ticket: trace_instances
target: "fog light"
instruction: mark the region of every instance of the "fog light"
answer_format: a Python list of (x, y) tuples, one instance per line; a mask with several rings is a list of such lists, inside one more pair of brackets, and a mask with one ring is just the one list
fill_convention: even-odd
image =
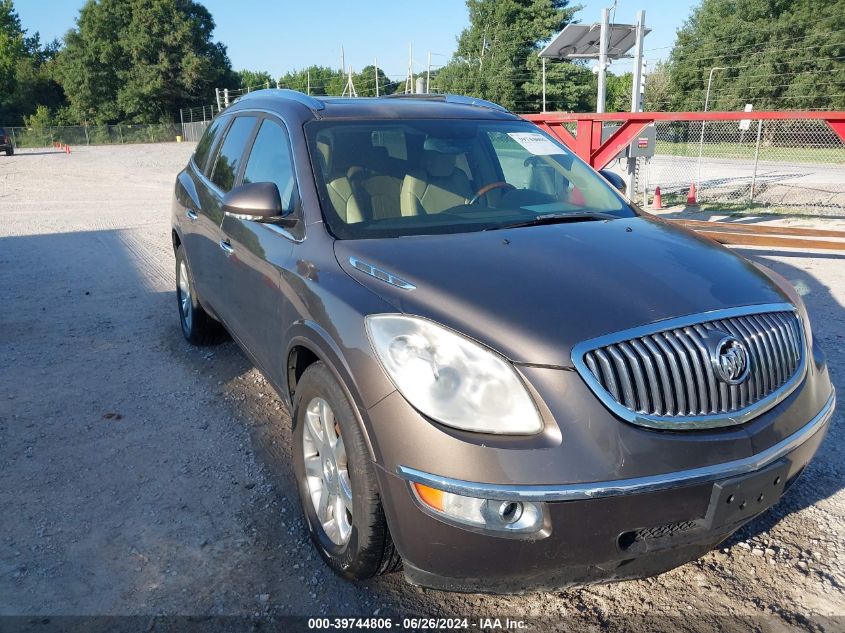
[(505, 533), (529, 533), (539, 531), (543, 526), (543, 511), (541, 505), (530, 502), (486, 499), (455, 494), (414, 482), (412, 486), (419, 502), (436, 514), (462, 524)]

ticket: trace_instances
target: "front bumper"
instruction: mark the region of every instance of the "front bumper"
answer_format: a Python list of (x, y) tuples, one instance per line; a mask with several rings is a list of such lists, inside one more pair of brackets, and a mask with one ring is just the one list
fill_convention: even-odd
[[(399, 467), (395, 473), (378, 466), (377, 471), (393, 538), (405, 562), (405, 574), (411, 583), (456, 591), (509, 592), (642, 577), (657, 574), (701, 556), (757, 514), (773, 506), (814, 455), (826, 432), (836, 404), (833, 393), (816, 417), (785, 439), (754, 455), (709, 466), (627, 479), (568, 485), (506, 485), (477, 483), (432, 475), (413, 468)], [(452, 525), (424, 508), (410, 489), (413, 481), (462, 495), (494, 499), (541, 502), (547, 515), (547, 530), (533, 538), (504, 538)]]

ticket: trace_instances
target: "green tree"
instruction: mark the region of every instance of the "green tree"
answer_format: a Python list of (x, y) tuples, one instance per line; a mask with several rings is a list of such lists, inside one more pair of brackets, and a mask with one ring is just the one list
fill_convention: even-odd
[(655, 67), (645, 78), (644, 111), (655, 111), (666, 110), (670, 106), (672, 97), (671, 71), (669, 65), (664, 62), (658, 62)]
[(342, 71), (316, 65), (300, 70), (293, 70), (280, 77), (279, 82), (280, 87), (306, 92), (310, 91), (311, 95), (341, 95), (347, 80), (347, 76)]
[(71, 110), (79, 120), (92, 120), (99, 123), (109, 123), (118, 121), (147, 122), (171, 120), (180, 107), (210, 100), (216, 86), (236, 83), (224, 44), (212, 42), (214, 22), (208, 10), (193, 0), (88, 0), (80, 11), (76, 27), (67, 34), (64, 47), (57, 58), (57, 73), (69, 101)]
[[(438, 91), (466, 94), (495, 101), (515, 111), (537, 111), (541, 106), (542, 85), (537, 54), (543, 44), (570, 22), (577, 7), (569, 7), (569, 0), (467, 0), (470, 24), (458, 37), (458, 47), (453, 59), (438, 73), (436, 87)], [(570, 64), (553, 64), (555, 77), (549, 80), (547, 72), (547, 83), (570, 81), (576, 81), (578, 86), (555, 83), (554, 101), (556, 109), (570, 109), (583, 105), (584, 95), (580, 89), (586, 79), (581, 66)]]
[(64, 103), (64, 96), (62, 90), (52, 78), (52, 63), (59, 45), (56, 41), (42, 47), (39, 34), (27, 36), (11, 0), (0, 0), (0, 122), (19, 124), (24, 116), (33, 113), (39, 104), (51, 109), (59, 109)]
[(240, 89), (259, 89), (269, 87), (275, 87), (275, 82), (267, 71), (254, 71), (245, 69), (236, 72)]
[[(375, 96), (376, 76), (374, 65), (365, 66), (359, 73), (353, 73), (353, 81), (358, 95), (363, 97), (366, 96)], [(378, 72), (378, 84), (380, 96), (392, 94), (399, 88), (399, 82), (392, 81), (379, 67)]]
[(709, 109), (738, 110), (750, 101), (756, 109), (844, 109), (845, 102), (845, 0), (703, 0), (679, 31), (671, 56), (672, 105), (677, 109), (699, 110), (703, 108), (708, 77), (715, 66)]
[(18, 64), (27, 54), (25, 35), (18, 15), (14, 8), (13, 0), (0, 0), (0, 94), (4, 96), (11, 94), (16, 84), (16, 69)]
[(606, 89), (605, 112), (629, 112), (631, 108), (631, 95), (633, 80), (633, 74), (629, 72), (618, 75), (608, 72), (606, 79)]

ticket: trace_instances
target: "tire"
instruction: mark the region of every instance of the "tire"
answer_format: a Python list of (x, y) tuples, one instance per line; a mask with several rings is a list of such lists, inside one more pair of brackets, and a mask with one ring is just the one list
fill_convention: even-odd
[(227, 338), (227, 333), (221, 324), (208, 315), (199, 302), (195, 289), (191, 272), (184, 254), (184, 247), (180, 244), (175, 252), (176, 262), (176, 296), (181, 329), (185, 339), (193, 345), (202, 346), (219, 343)]
[[(402, 562), (392, 542), (380, 498), (373, 464), (370, 460), (364, 438), (351, 405), (334, 376), (324, 363), (316, 362), (307, 368), (298, 382), (294, 396), (293, 461), (302, 510), (313, 543), (330, 568), (345, 579), (361, 580), (398, 570)], [(321, 469), (321, 485), (325, 491), (334, 489), (335, 509), (344, 504), (344, 519), (348, 524), (348, 535), (344, 540), (342, 530), (329, 525), (328, 532), (318, 514), (319, 494), (315, 494), (315, 464), (325, 464), (322, 454), (333, 454), (325, 443), (325, 427), (318, 423), (317, 427), (323, 436), (322, 443), (315, 439), (314, 414), (321, 412), (320, 403), (326, 403), (334, 423), (335, 451), (342, 440), (345, 455), (346, 477), (343, 476), (343, 456), (333, 455), (335, 466), (333, 479)], [(311, 477), (306, 471), (306, 459), (310, 465)], [(348, 482), (349, 489), (342, 491)], [(328, 416), (320, 415), (321, 421)]]
[(14, 148), (8, 148), (10, 149), (6, 149), (5, 152), (7, 156), (12, 156), (14, 153)]

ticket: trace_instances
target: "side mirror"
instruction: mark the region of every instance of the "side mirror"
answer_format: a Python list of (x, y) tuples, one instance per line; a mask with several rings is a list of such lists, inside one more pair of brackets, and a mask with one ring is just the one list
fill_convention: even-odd
[(609, 170), (604, 169), (599, 171), (600, 174), (616, 188), (624, 194), (626, 194), (627, 188), (627, 184), (624, 178), (616, 173)]
[(285, 224), (295, 222), (295, 218), (285, 218), (278, 189), (275, 183), (269, 182), (261, 182), (257, 183), (247, 183), (234, 188), (223, 197), (223, 210), (225, 215), (239, 219), (260, 222), (269, 222)]

